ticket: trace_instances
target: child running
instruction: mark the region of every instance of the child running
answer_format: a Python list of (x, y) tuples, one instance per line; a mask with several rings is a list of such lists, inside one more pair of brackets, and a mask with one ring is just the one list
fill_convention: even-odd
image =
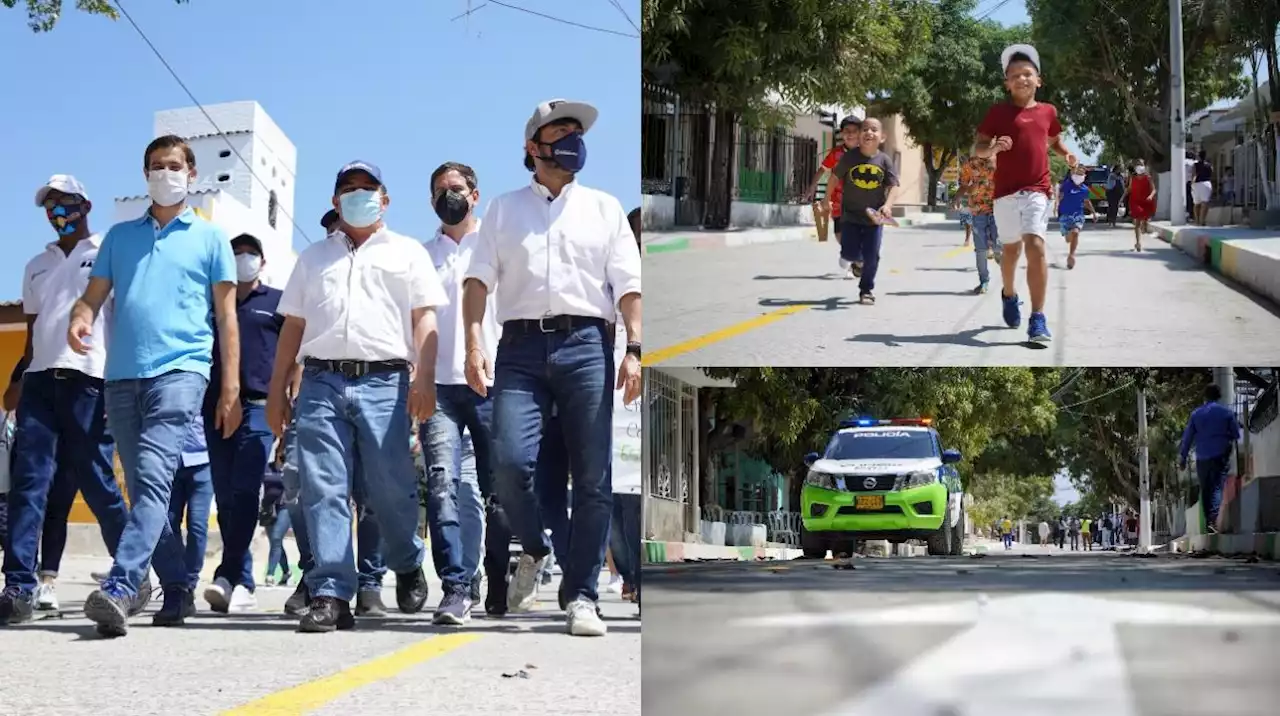
[(1074, 268), (1079, 235), (1085, 223), (1085, 212), (1094, 213), (1094, 209), (1089, 198), (1089, 189), (1084, 183), (1087, 171), (1083, 165), (1077, 164), (1069, 173), (1059, 188), (1057, 214), (1061, 232), (1068, 242), (1069, 252), (1066, 266), (1069, 270)]
[[(828, 152), (821, 163), (809, 187), (808, 195), (812, 201), (817, 201), (816, 191), (825, 172), (833, 171), (846, 151), (857, 146), (860, 140), (861, 120), (854, 115), (844, 117), (840, 124), (837, 143)], [(839, 243), (841, 220), (842, 182), (834, 179), (834, 172), (833, 178), (827, 182), (825, 202), (829, 209), (829, 224), (831, 233)], [(860, 272), (860, 261), (850, 271), (853, 276)], [(819, 228), (820, 240), (825, 240), (826, 232)]]
[(957, 201), (962, 197), (967, 197), (973, 230), (975, 257), (980, 283), (974, 290), (975, 295), (986, 294), (989, 284), (988, 261), (994, 259), (998, 264), (1002, 259), (1002, 252), (993, 215), (993, 165), (991, 160), (973, 155), (962, 165), (960, 175), (960, 188), (956, 196)]
[(1155, 213), (1156, 207), (1157, 188), (1153, 179), (1147, 173), (1147, 168), (1144, 160), (1137, 160), (1127, 189), (1128, 197), (1129, 214), (1134, 224), (1135, 236), (1134, 252), (1142, 252), (1141, 242), (1143, 235), (1149, 232), (1149, 222)]
[(1032, 310), (1028, 327), (1029, 340), (1042, 343), (1052, 340), (1044, 310), (1048, 274), (1044, 237), (1047, 233), (1051, 182), (1046, 146), (1064, 157), (1072, 168), (1077, 164), (1076, 157), (1065, 147), (1056, 108), (1052, 104), (1036, 102), (1035, 95), (1041, 84), (1039, 54), (1031, 45), (1014, 44), (1002, 52), (1002, 65), (1011, 101), (992, 106), (978, 128), (975, 154), (984, 158), (1006, 152), (997, 162), (994, 175), (994, 216), (1003, 246), (1002, 276), (1003, 284), (1002, 296), (1003, 318), (1011, 329), (1021, 325), (1020, 301), (1016, 289), (1016, 269), (1025, 243), (1027, 255), (1027, 280)]
[(882, 127), (879, 119), (868, 117), (863, 120), (859, 147), (846, 151), (833, 171), (833, 177), (842, 183), (842, 214), (840, 235), (841, 253), (841, 267), (850, 271), (848, 277), (852, 279), (854, 262), (862, 261), (859, 289), (860, 303), (871, 305), (875, 303), (874, 290), (881, 244), (883, 222), (892, 220), (892, 206), (899, 182), (891, 159), (879, 149), (883, 141)]

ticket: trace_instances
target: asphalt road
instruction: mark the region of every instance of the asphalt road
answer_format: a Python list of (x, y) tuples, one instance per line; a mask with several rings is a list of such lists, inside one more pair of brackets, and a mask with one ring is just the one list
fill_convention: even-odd
[(1280, 695), (1280, 564), (1168, 555), (1144, 558), (1107, 552), (1075, 553), (1033, 547), (1009, 554), (998, 548), (979, 558), (858, 558), (850, 571), (826, 562), (703, 563), (653, 566), (644, 572), (647, 621), (644, 639), (644, 701), (646, 713), (817, 716), (989, 716), (993, 714), (1145, 716), (1272, 715)]
[[(640, 627), (636, 607), (608, 594), (601, 602), (611, 632), (599, 640), (566, 636), (562, 613), (556, 611), (555, 584), (544, 588), (535, 613), (498, 620), (476, 617), (467, 627), (451, 629), (430, 626), (430, 613), (404, 617), (395, 610), (391, 583), (383, 596), (393, 613), (382, 620), (358, 619), (356, 631), (317, 635), (295, 633), (296, 621), (280, 614), (291, 588), (259, 589), (262, 614), (217, 617), (206, 611), (182, 628), (151, 628), (149, 615), (135, 619), (128, 637), (116, 640), (99, 639), (81, 612), (83, 599), (93, 587), (87, 574), (104, 566), (101, 560), (65, 558), (58, 589), (64, 614), (19, 627), (0, 628), (0, 642), (7, 656), (0, 668), (0, 714), (131, 716), (139, 713), (264, 715), (445, 714), (491, 715), (640, 714)], [(431, 576), (431, 609), (439, 598), (438, 582)]]
[[(1204, 270), (1193, 259), (1151, 235), (1144, 242), (1144, 252), (1134, 254), (1132, 229), (1096, 229), (1091, 225), (1082, 236), (1074, 270), (1065, 269), (1067, 246), (1051, 226), (1049, 285), (1046, 312), (1055, 339), (1044, 349), (1026, 345), (1026, 303), (1022, 329), (1008, 329), (1001, 319), (999, 268), (992, 264), (992, 291), (981, 297), (970, 292), (978, 283), (973, 250), (963, 248), (963, 233), (957, 221), (886, 230), (874, 306), (857, 305), (857, 282), (845, 280), (838, 266), (838, 244), (807, 241), (654, 254), (645, 256), (647, 364), (688, 366), (1159, 365), (1191, 366), (1269, 363), (1280, 353), (1280, 314), (1273, 305)], [(1026, 302), (1025, 269), (1019, 268), (1019, 293)]]

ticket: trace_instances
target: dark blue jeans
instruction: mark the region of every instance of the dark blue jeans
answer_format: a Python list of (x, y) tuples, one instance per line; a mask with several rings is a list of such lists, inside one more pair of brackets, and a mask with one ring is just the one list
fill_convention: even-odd
[(50, 370), (26, 374), (17, 412), (10, 489), (7, 497), (9, 532), (3, 563), (6, 586), (16, 586), (25, 593), (36, 589), (37, 552), (51, 487), (58, 469), (65, 471), (74, 487), (78, 487), (98, 521), (106, 547), (114, 556), (129, 514), (113, 474), (114, 438), (104, 415), (104, 386), (101, 380), (71, 370)]
[(639, 494), (624, 494), (614, 493), (613, 498), (613, 508), (610, 545), (614, 563), (625, 584), (638, 591), (640, 582), (641, 517), (641, 500)]
[[(169, 516), (170, 527), (176, 537), (183, 545), (188, 590), (194, 591), (198, 585), (200, 574), (204, 565), (208, 536), (209, 515), (214, 496), (209, 465), (180, 467), (174, 478), (170, 499)], [(182, 526), (185, 515), (186, 533), (184, 539)]]
[[(491, 442), (492, 401), (476, 393), (467, 385), (436, 385), (437, 401), (435, 414), (420, 426), (420, 441), (427, 472), (427, 514), (433, 561), (445, 591), (468, 590), (478, 567), (483, 538), (484, 504), (481, 494), (488, 494)], [(463, 430), (470, 431), (476, 466), (475, 476), (462, 474)], [(463, 479), (474, 479), (477, 484), (474, 489), (463, 490)]]
[(851, 261), (861, 260), (863, 264), (859, 289), (861, 293), (867, 293), (874, 290), (880, 255), (882, 226), (862, 224), (847, 220), (842, 222), (840, 235), (842, 260)]
[(128, 597), (136, 596), (140, 585), (146, 578), (149, 565), (154, 567), (164, 589), (186, 589), (188, 581), (183, 544), (173, 532), (168, 516), (172, 485), (180, 463), (181, 451), (192, 421), (201, 409), (208, 381), (202, 374), (177, 370), (151, 378), (107, 381), (105, 388), (107, 414), (125, 474), (131, 506), (111, 571), (102, 586), (105, 591)]
[(284, 547), (283, 541), (291, 526), (290, 513), (282, 509), (277, 511), (275, 522), (268, 528), (269, 546), (269, 553), (265, 573), (268, 578), (272, 577), (279, 566), (282, 570), (282, 579), (287, 579), (291, 572), (287, 553)]
[(55, 472), (54, 478), (49, 491), (40, 541), (39, 570), (40, 576), (57, 576), (67, 540), (69, 514), (74, 504), (78, 489), (68, 470), (59, 468)]
[(1199, 481), (1200, 497), (1203, 512), (1207, 525), (1216, 525), (1222, 500), (1222, 494), (1229, 469), (1230, 451), (1227, 454), (1210, 458), (1201, 458), (1197, 456), (1196, 468)]
[(569, 331), (532, 332), (507, 324), (497, 350), (494, 387), (494, 477), (499, 500), (525, 553), (539, 559), (553, 551), (543, 528), (535, 479), (545, 424), (554, 405), (563, 430), (572, 483), (572, 509), (567, 560), (562, 562), (562, 593), (570, 600), (580, 596), (595, 602), (600, 570), (604, 562), (612, 504), (612, 490), (610, 474), (614, 377), (613, 334), (604, 321)]
[(569, 467), (566, 443), (559, 418), (553, 415), (547, 419), (539, 449), (535, 475), (535, 492), (538, 497), (541, 517), (544, 528), (551, 531), (551, 541), (555, 558), (563, 567), (569, 561), (569, 535), (570, 529), (569, 506)]
[(214, 573), (215, 578), (225, 578), (232, 586), (241, 585), (251, 592), (255, 590), (251, 554), (249, 548), (258, 525), (259, 502), (263, 479), (274, 439), (266, 420), (265, 405), (245, 401), (242, 405), (242, 423), (230, 438), (224, 438), (215, 425), (216, 400), (206, 399), (204, 417), (213, 488), (217, 506), (217, 518), (222, 541), (222, 560)]

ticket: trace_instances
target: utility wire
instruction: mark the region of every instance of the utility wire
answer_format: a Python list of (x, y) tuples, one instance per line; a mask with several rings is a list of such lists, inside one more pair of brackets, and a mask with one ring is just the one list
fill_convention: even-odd
[(624, 17), (637, 33), (641, 33), (640, 29), (620, 3), (619, 0), (608, 0)]
[[(274, 190), (266, 182), (259, 177), (252, 164), (242, 156), (226, 134), (217, 124), (205, 108), (194, 95), (163, 55), (127, 11), (120, 0), (114, 0), (115, 4), (126, 19), (163, 65), (190, 99), (198, 108), (230, 150), (249, 170), (254, 179), (269, 193)], [(310, 245), (313, 241), (291, 215), (281, 206), (277, 203), (277, 211), (284, 214), (293, 226)]]
[(1130, 387), (1137, 381), (1131, 380), (1126, 383), (1111, 390), (1106, 392), (1064, 407), (1060, 408), (1062, 410), (1066, 410), (1103, 398)]
[(489, 0), (487, 4), (491, 4), (532, 15), (563, 24), (593, 31), (636, 39), (640, 39), (640, 35), (584, 24), (539, 12), (497, 0)]

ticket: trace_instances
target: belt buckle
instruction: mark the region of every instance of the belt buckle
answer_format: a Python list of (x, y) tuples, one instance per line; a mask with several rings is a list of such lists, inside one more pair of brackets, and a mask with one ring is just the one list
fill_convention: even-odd
[(556, 329), (555, 327), (548, 329), (545, 324), (545, 321), (550, 318), (550, 319), (554, 319), (554, 316), (543, 316), (538, 319), (538, 327), (543, 334), (555, 333)]
[(362, 370), (363, 366), (358, 361), (350, 360), (342, 360), (338, 361), (338, 372), (350, 378), (359, 378), (363, 376), (364, 371)]

